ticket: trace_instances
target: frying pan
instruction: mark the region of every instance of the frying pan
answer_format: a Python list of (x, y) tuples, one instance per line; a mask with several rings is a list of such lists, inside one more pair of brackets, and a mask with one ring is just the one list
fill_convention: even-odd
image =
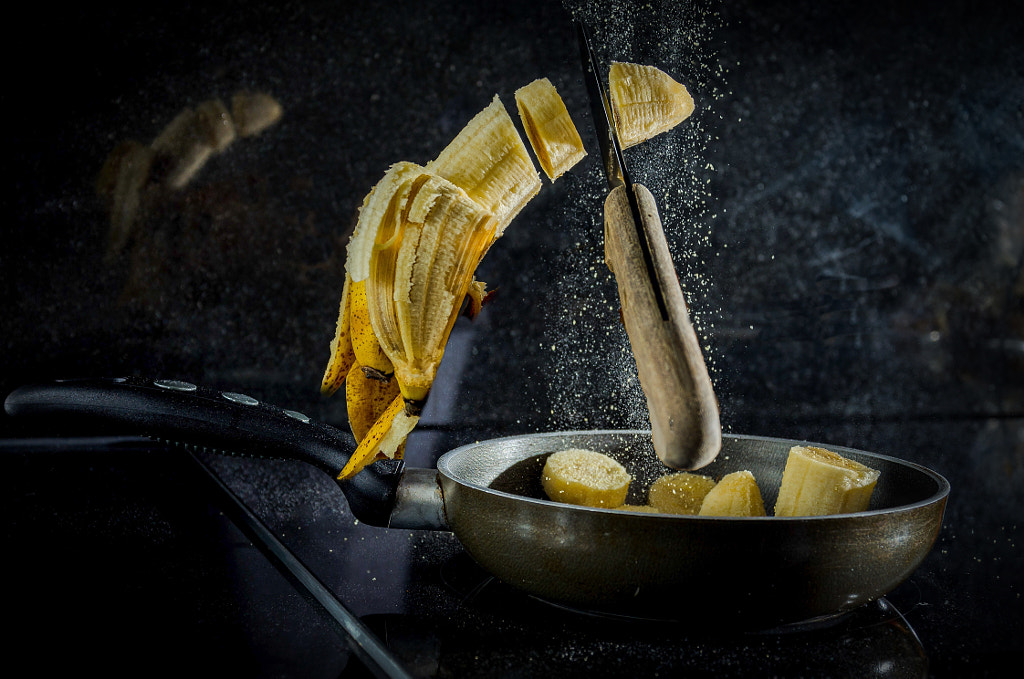
[[(545, 499), (538, 480), (547, 454), (573, 446), (601, 451), (621, 461), (634, 477), (628, 503), (643, 503), (647, 485), (667, 470), (653, 453), (650, 431), (582, 431), (533, 434), (488, 440), (457, 448), (439, 457), (436, 470), (408, 468), (400, 460), (378, 463), (339, 485), (357, 519), (377, 527), (452, 530), (470, 555), (485, 569), (509, 585), (556, 604), (605, 615), (671, 621), (710, 629), (755, 630), (834, 617), (884, 595), (905, 580), (923, 560), (936, 541), (950, 487), (941, 474), (895, 458), (837, 446), (827, 447), (882, 472), (868, 512), (820, 517), (707, 517), (641, 513), (566, 505)], [(238, 453), (303, 460), (336, 477), (353, 449), (350, 435), (297, 413), (259, 402), (247, 396), (175, 381), (120, 378), (66, 381), (21, 387), (9, 395), (4, 406), (10, 415), (68, 419), (83, 417), (135, 433)], [(700, 472), (716, 477), (745, 468), (756, 476), (767, 507), (772, 507), (790, 446), (805, 442), (750, 436), (726, 435), (718, 458)]]

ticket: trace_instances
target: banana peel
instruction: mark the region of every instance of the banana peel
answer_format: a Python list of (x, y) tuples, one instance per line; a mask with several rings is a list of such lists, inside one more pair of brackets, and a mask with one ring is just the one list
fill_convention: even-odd
[(406, 412), (406, 405), (402, 396), (398, 395), (369, 429), (338, 476), (338, 480), (350, 479), (369, 464), (385, 458), (398, 459), (399, 451), (407, 436), (415, 426), (419, 419), (418, 415), (411, 415)]
[(339, 317), (337, 322), (335, 336), (330, 345), (330, 356), (321, 382), (321, 395), (330, 396), (337, 392), (345, 380), (356, 360), (352, 341), (350, 315), (351, 283), (350, 277), (346, 274), (339, 311)]
[(387, 408), (400, 393), (396, 379), (384, 381), (368, 375), (363, 366), (354, 362), (345, 381), (347, 407), (350, 426), (354, 437), (357, 443), (362, 442), (374, 423), (383, 415)]

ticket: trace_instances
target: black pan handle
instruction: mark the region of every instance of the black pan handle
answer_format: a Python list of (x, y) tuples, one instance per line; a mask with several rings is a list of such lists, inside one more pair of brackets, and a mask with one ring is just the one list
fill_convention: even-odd
[[(226, 453), (299, 460), (309, 463), (336, 478), (354, 450), (354, 442), (348, 434), (326, 424), (315, 422), (303, 414), (260, 402), (244, 394), (219, 391), (186, 382), (130, 377), (126, 378), (76, 379), (22, 386), (9, 394), (5, 402), (5, 411), (13, 417), (58, 418), (62, 421), (83, 420), (112, 427), (114, 431), (183, 443)], [(354, 514), (360, 521), (377, 526), (386, 526), (395, 503), (396, 491), (404, 464), (399, 462), (370, 465), (350, 480), (338, 482)]]

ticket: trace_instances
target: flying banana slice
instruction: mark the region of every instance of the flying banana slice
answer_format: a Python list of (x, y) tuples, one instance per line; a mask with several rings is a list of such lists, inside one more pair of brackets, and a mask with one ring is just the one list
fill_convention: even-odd
[(569, 449), (549, 454), (542, 472), (542, 485), (547, 496), (554, 501), (594, 507), (619, 508), (625, 501), (631, 477), (623, 466), (611, 457), (598, 452), (582, 449)]
[(349, 245), (347, 267), (355, 285), (364, 281), (371, 325), (379, 344), (393, 365), (401, 392), (408, 402), (422, 402), (427, 396), (449, 336), (471, 284), (476, 267), (495, 237), (496, 220), (493, 214), (476, 203), (460, 187), (416, 164), (405, 162), (394, 165), (366, 199)]
[(553, 182), (587, 155), (578, 132), (563, 101), (548, 78), (541, 78), (514, 92), (518, 111), (528, 138), (543, 170)]
[(685, 472), (665, 474), (658, 478), (650, 487), (648, 497), (648, 504), (665, 513), (693, 515), (698, 514), (705, 497), (715, 485), (715, 481), (707, 476)]
[(693, 99), (685, 87), (659, 69), (652, 66), (619, 62), (612, 62), (609, 72), (609, 94), (616, 127), (623, 148), (627, 148), (671, 129), (691, 115), (695, 108)]
[(765, 516), (766, 514), (761, 494), (754, 476), (750, 471), (742, 470), (725, 475), (705, 496), (700, 508), (699, 515), (704, 516)]
[(790, 451), (784, 471), (774, 512), (776, 516), (816, 516), (863, 511), (867, 509), (880, 472), (828, 450), (817, 447), (794, 446)]
[(469, 197), (495, 216), (497, 223), (495, 238), (500, 237), (509, 223), (540, 190), (542, 181), (511, 118), (499, 98), (495, 96), (490, 105), (474, 117), (437, 157), (426, 166), (428, 170), (448, 180), (465, 191)]

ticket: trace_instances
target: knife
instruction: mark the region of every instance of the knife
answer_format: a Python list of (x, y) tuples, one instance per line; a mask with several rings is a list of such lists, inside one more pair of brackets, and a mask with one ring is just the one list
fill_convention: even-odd
[(664, 464), (677, 469), (695, 470), (713, 461), (722, 446), (719, 407), (668, 248), (656, 202), (648, 189), (632, 181), (614, 125), (609, 99), (599, 77), (598, 63), (585, 24), (575, 21), (585, 79), (609, 190), (604, 209), (605, 261), (615, 276), (623, 319), (635, 359), (641, 385), (647, 399), (654, 449)]

